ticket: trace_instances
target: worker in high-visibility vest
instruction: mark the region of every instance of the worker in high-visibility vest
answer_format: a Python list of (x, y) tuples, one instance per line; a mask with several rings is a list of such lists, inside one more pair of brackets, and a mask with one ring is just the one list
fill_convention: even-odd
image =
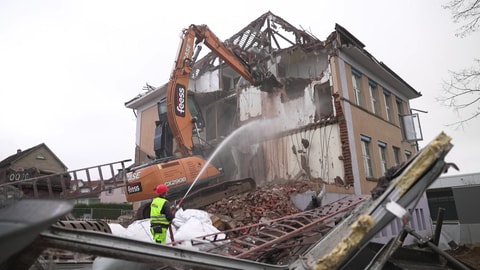
[(167, 186), (163, 184), (159, 184), (154, 190), (158, 196), (152, 200), (151, 204), (150, 219), (150, 230), (152, 234), (154, 242), (164, 244), (166, 243), (166, 238), (169, 226), (173, 219), (174, 215), (171, 210), (171, 204), (166, 198), (168, 190)]

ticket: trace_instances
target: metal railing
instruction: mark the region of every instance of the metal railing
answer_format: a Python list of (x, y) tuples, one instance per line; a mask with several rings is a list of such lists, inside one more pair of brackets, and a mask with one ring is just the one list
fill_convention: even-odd
[(65, 172), (47, 175), (16, 181), (4, 183), (0, 184), (0, 206), (4, 206), (23, 197), (72, 199), (84, 197), (100, 193), (108, 189), (116, 188), (124, 186), (126, 182), (126, 168), (125, 163), (130, 162), (132, 159), (124, 160)]

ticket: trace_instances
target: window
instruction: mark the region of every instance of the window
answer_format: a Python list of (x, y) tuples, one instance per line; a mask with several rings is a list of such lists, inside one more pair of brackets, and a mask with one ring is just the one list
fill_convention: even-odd
[(386, 117), (387, 121), (392, 121), (391, 102), (391, 93), (385, 90), (384, 91), (385, 106), (386, 110)]
[(371, 100), (372, 112), (377, 115), (380, 113), (378, 101), (378, 92), (377, 85), (375, 82), (371, 81), (369, 81), (369, 87), (371, 98)]
[(237, 77), (227, 76), (223, 75), (225, 76), (222, 76), (223, 88), (221, 89), (226, 90), (230, 90), (234, 89), (236, 85), (240, 79), (240, 78), (238, 75)]
[(419, 119), (419, 116), (416, 112), (415, 114), (405, 115), (402, 116), (402, 124), (403, 132), (405, 140), (410, 141), (418, 141), (423, 139), (423, 137)]
[(408, 161), (410, 158), (412, 154), (410, 151), (406, 150), (405, 152), (406, 160)]
[(434, 221), (437, 219), (438, 211), (439, 208), (445, 208), (444, 215), (444, 220), (457, 221), (458, 217), (454, 196), (452, 188), (448, 187), (449, 188), (444, 188), (430, 189), (426, 191), (427, 198), (431, 216)]
[(362, 107), (363, 103), (361, 87), (361, 73), (353, 69), (352, 70), (352, 80), (354, 91), (355, 104)]
[(394, 158), (395, 160), (395, 165), (398, 165), (402, 163), (400, 152), (400, 149), (397, 147), (393, 147)]
[(206, 127), (206, 139), (210, 140), (228, 136), (231, 131), (232, 126), (235, 121), (237, 116), (236, 111), (237, 105), (237, 101), (236, 97), (233, 97), (224, 99), (220, 102), (216, 102), (210, 105), (206, 110), (206, 119), (210, 119), (209, 123)]
[(328, 82), (321, 84), (315, 84), (314, 89), (314, 103), (316, 108), (315, 113), (315, 121), (326, 118), (333, 115), (334, 113), (332, 101), (332, 96), (330, 86)]
[(166, 99), (164, 99), (157, 103), (157, 108), (159, 120), (155, 122), (154, 141), (154, 149), (156, 158), (164, 158), (173, 155), (173, 136), (167, 122), (167, 118)]
[(371, 156), (371, 151), (370, 146), (371, 138), (367, 136), (361, 135), (361, 136), (362, 156), (366, 178), (373, 178), (373, 170)]
[(398, 117), (399, 121), (399, 124), (402, 125), (402, 116), (404, 115), (404, 111), (403, 104), (402, 100), (398, 99), (396, 99), (397, 110), (399, 118)]
[(387, 144), (383, 142), (379, 141), (378, 140), (378, 145), (379, 149), (381, 166), (382, 171), (382, 175), (384, 175), (388, 168), (387, 159), (387, 154), (386, 152)]

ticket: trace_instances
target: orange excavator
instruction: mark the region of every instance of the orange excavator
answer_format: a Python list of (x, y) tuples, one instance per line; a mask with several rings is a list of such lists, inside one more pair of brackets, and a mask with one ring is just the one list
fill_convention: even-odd
[[(159, 103), (159, 117), (164, 116), (163, 135), (170, 133), (170, 137), (174, 138), (175, 144), (170, 143), (170, 151), (162, 157), (151, 162), (131, 169), (127, 174), (126, 197), (128, 202), (143, 201), (156, 197), (154, 189), (158, 184), (165, 183), (169, 188), (168, 200), (173, 201), (179, 201), (182, 206), (189, 208), (199, 208), (228, 196), (253, 190), (256, 186), (254, 180), (250, 178), (233, 180), (226, 179), (223, 171), (210, 164), (200, 155), (196, 153), (192, 135), (197, 133), (203, 123), (200, 111), (188, 90), (189, 82), (193, 66), (204, 43), (213, 52), (251, 84), (259, 87), (262, 91), (283, 86), (272, 74), (255, 71), (245, 61), (222, 42), (218, 38), (206, 25), (192, 25), (183, 31), (183, 35), (178, 54), (167, 88), (166, 99), (163, 103)], [(179, 153), (181, 157), (173, 157), (172, 153)], [(147, 215), (149, 211), (144, 211), (143, 217)]]

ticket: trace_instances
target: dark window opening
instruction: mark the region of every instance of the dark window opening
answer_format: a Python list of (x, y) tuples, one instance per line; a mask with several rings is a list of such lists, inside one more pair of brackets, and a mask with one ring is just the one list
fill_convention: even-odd
[(206, 119), (208, 119), (206, 129), (206, 139), (211, 140), (216, 139), (222, 137), (227, 137), (235, 127), (236, 119), (237, 115), (236, 113), (237, 109), (236, 98), (231, 98), (222, 100), (216, 103), (206, 110)]
[(427, 190), (426, 195), (427, 195), (428, 203), (431, 214), (432, 220), (434, 221), (437, 219), (438, 209), (443, 208), (445, 209), (444, 216), (444, 220), (457, 221), (458, 217), (454, 198), (453, 193), (451, 188), (441, 188), (435, 189)]
[(333, 110), (332, 97), (329, 83), (327, 81), (326, 83), (320, 84), (316, 84), (314, 87), (314, 94), (316, 111), (315, 116), (315, 121), (326, 119), (333, 115), (334, 111)]
[(166, 101), (165, 99), (160, 102), (157, 105), (159, 120), (155, 122), (156, 125), (154, 137), (154, 150), (156, 158), (164, 158), (169, 157), (173, 155), (173, 136), (169, 127), (168, 126), (168, 122), (166, 110)]

